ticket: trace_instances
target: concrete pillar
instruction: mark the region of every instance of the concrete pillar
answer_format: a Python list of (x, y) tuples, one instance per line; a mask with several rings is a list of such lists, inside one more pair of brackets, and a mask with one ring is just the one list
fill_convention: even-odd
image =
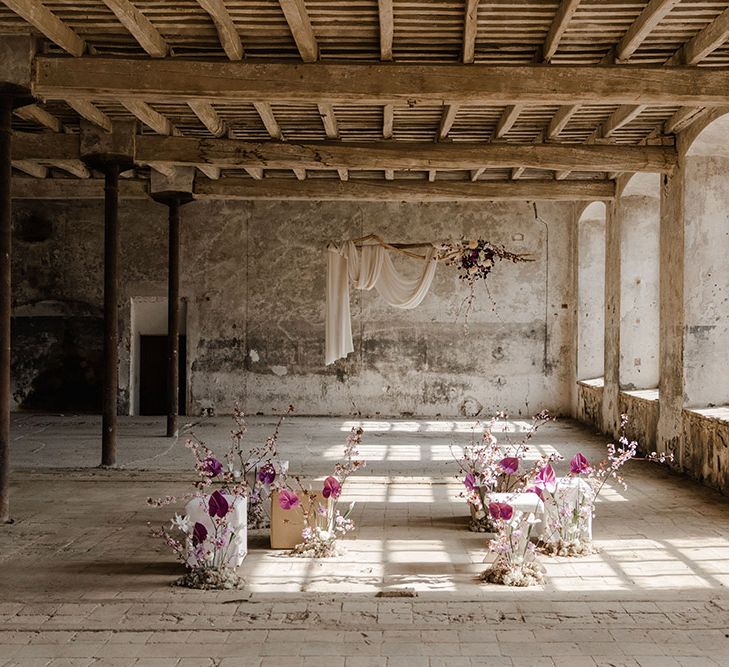
[(582, 214), (578, 222), (577, 237), (577, 284), (578, 306), (577, 335), (577, 380), (589, 380), (603, 377), (604, 360), (605, 268), (605, 224), (606, 208), (604, 202), (593, 202)]
[(613, 435), (618, 433), (620, 421), (619, 398), (620, 358), (620, 310), (621, 288), (621, 222), (616, 202), (610, 202), (606, 205), (605, 246), (605, 293), (604, 346), (604, 383), (602, 413), (602, 430)]
[(659, 264), (660, 208), (658, 175), (654, 175), (655, 196), (624, 194), (617, 202), (621, 231), (621, 294), (620, 298), (621, 314), (620, 339), (621, 356), (620, 361), (620, 388), (629, 390), (657, 388), (659, 383)]
[(102, 455), (101, 466), (116, 466), (117, 450), (118, 390), (118, 348), (119, 344), (118, 325), (119, 281), (119, 222), (118, 215), (119, 193), (119, 173), (132, 167), (135, 151), (136, 123), (115, 123), (110, 134), (87, 122), (82, 122), (80, 142), (81, 157), (89, 166), (105, 173), (104, 238), (104, 343), (103, 356), (104, 380), (102, 402)]
[(684, 401), (684, 271), (685, 249), (684, 214), (685, 180), (685, 163), (681, 158), (678, 166), (671, 175), (662, 177), (660, 209), (660, 279), (659, 283), (660, 313), (659, 358), (660, 366), (659, 397), (659, 417), (657, 429), (657, 446), (660, 451), (673, 450), (681, 466), (682, 416)]
[(178, 425), (179, 407), (179, 342), (180, 324), (179, 320), (180, 246), (180, 207), (192, 200), (194, 173), (193, 168), (176, 168), (165, 175), (153, 170), (151, 181), (151, 192), (154, 199), (168, 206), (168, 305), (167, 380), (167, 418), (166, 437), (177, 437), (179, 433)]

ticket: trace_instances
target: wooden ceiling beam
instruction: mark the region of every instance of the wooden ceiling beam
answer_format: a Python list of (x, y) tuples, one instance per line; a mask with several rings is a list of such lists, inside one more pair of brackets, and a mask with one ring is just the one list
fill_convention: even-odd
[(473, 63), (475, 59), (475, 47), (478, 27), (477, 23), (479, 0), (465, 0), (462, 58), (463, 62), (467, 64)]
[(318, 44), (314, 34), (304, 0), (278, 0), (300, 54), (304, 62), (311, 63), (318, 61)]
[(283, 140), (283, 133), (276, 119), (270, 104), (265, 102), (254, 102), (253, 104), (271, 138), (277, 140)]
[(402, 104), (417, 105), (421, 103), (506, 105), (513, 104), (619, 104), (725, 106), (729, 103), (729, 73), (726, 69), (673, 67), (667, 68), (609, 65), (587, 66), (506, 66), (474, 65), (468, 68), (457, 65), (341, 64), (319, 63), (315, 65), (270, 63), (184, 61), (176, 59), (150, 60), (99, 58), (66, 59), (37, 57), (33, 91), (38, 97), (49, 99), (83, 98), (88, 99), (139, 99), (151, 102), (206, 100), (213, 102), (252, 100), (288, 103), (317, 103)]
[[(244, 179), (223, 178), (219, 180), (200, 180), (195, 183), (195, 198), (202, 200), (299, 200), (404, 201), (515, 201), (538, 200), (573, 201), (611, 200), (616, 196), (616, 183), (605, 180), (585, 180), (573, 181), (531, 180), (518, 182), (498, 181), (482, 181), (475, 183), (444, 181), (433, 183), (412, 180), (380, 181), (355, 179), (345, 183), (329, 179), (308, 179), (303, 182), (287, 179), (267, 179), (263, 181)], [(11, 183), (11, 195), (13, 199), (47, 200), (104, 199), (104, 179), (94, 178), (82, 180), (68, 179), (40, 179), (14, 176)], [(147, 182), (140, 180), (121, 180), (118, 195), (123, 199), (148, 199)]]
[(69, 98), (64, 101), (81, 117), (109, 132), (113, 129), (111, 119), (93, 104), (89, 101), (84, 99), (77, 99)]
[(562, 105), (550, 121), (547, 132), (547, 135), (550, 140), (556, 139), (568, 124), (572, 118), (580, 109), (580, 105)]
[(700, 107), (682, 107), (671, 116), (664, 124), (664, 132), (667, 134), (677, 133), (685, 129), (690, 125), (697, 120), (704, 110)]
[(35, 178), (45, 179), (48, 174), (48, 168), (35, 162), (24, 160), (12, 160), (11, 163), (13, 168)]
[(80, 179), (87, 179), (91, 177), (91, 172), (81, 160), (77, 160), (55, 160), (50, 163), (51, 166), (66, 172)]
[(328, 179), (308, 179), (302, 182), (289, 179), (268, 179), (258, 182), (247, 179), (228, 179), (216, 181), (202, 181), (196, 184), (194, 195), (196, 199), (246, 200), (391, 201), (433, 202), (440, 201), (520, 201), (531, 200), (584, 201), (615, 199), (615, 182), (606, 180), (594, 181), (585, 180), (556, 182), (551, 180), (457, 182), (449, 181), (434, 182), (406, 180), (374, 180), (354, 179), (344, 182)]
[[(208, 164), (223, 167), (277, 169), (335, 169), (460, 170), (524, 167), (541, 169), (603, 172), (616, 170), (639, 172), (671, 172), (677, 162), (676, 148), (669, 146), (631, 146), (607, 144), (570, 144), (452, 143), (346, 142), (253, 142), (231, 139), (204, 139), (192, 137), (141, 135), (136, 138), (136, 161), (140, 163), (156, 162), (193, 166)], [(12, 149), (13, 159), (29, 160), (80, 159), (78, 135), (21, 133), (15, 132), (13, 136)]]
[(197, 165), (197, 169), (202, 173), (208, 178), (214, 180), (218, 180), (221, 176), (221, 169), (218, 167), (207, 165)]
[(616, 47), (616, 61), (625, 63), (637, 51), (647, 37), (681, 0), (651, 0), (627, 31)]
[(547, 35), (545, 41), (543, 49), (543, 58), (544, 62), (550, 62), (552, 58), (556, 53), (558, 49), (560, 41), (578, 7), (580, 0), (562, 0), (558, 8)]
[(631, 122), (641, 114), (645, 110), (645, 106), (641, 105), (626, 105), (620, 107), (615, 111), (611, 115), (602, 125), (600, 133), (602, 137), (606, 138), (611, 136), (618, 130)]
[(246, 173), (255, 180), (262, 180), (264, 177), (264, 170), (261, 168), (245, 168)]
[(383, 127), (382, 134), (384, 139), (392, 139), (394, 128), (394, 106), (391, 104), (386, 104), (383, 108)]
[(138, 100), (122, 100), (121, 104), (140, 121), (159, 134), (164, 135), (179, 135), (180, 133), (174, 126), (169, 119), (155, 110), (145, 102)]
[(74, 56), (79, 57), (85, 52), (85, 42), (70, 28), (38, 0), (2, 0), (6, 6), (34, 27), (47, 38)]
[(394, 17), (393, 8), (393, 0), (378, 0), (379, 25), (380, 43), (380, 59), (383, 61), (391, 61), (393, 56)]
[(146, 16), (128, 0), (103, 0), (104, 4), (114, 13), (117, 18), (146, 52), (150, 57), (163, 58), (168, 54), (169, 48), (166, 41)]
[(218, 34), (219, 40), (228, 58), (233, 61), (237, 61), (242, 59), (244, 54), (244, 50), (240, 36), (236, 27), (232, 20), (223, 0), (197, 0), (199, 5), (207, 12), (212, 20)]
[(296, 177), (299, 181), (304, 181), (306, 178), (306, 170), (301, 168), (293, 168), (292, 170)]
[(62, 124), (57, 118), (36, 104), (33, 104), (17, 108), (13, 111), (17, 116), (27, 121), (36, 123), (54, 132), (58, 132), (62, 131)]
[(188, 106), (213, 136), (218, 137), (225, 135), (227, 130), (226, 125), (209, 102), (201, 100), (189, 101)]

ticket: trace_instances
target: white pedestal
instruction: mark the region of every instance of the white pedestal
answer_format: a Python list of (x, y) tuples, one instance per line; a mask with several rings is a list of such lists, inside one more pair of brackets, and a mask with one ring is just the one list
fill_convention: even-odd
[[(521, 512), (527, 517), (531, 512), (540, 522), (535, 525), (533, 531), (534, 536), (541, 534), (544, 530), (545, 508), (544, 503), (536, 493), (530, 492), (503, 492), (487, 494), (489, 502), (496, 502), (508, 504), (513, 508), (515, 512)], [(488, 508), (484, 509), (488, 512)]]
[[(227, 515), (227, 523), (233, 535), (226, 560), (229, 565), (236, 567), (241, 565), (247, 554), (247, 499), (243, 497), (224, 494), (225, 499), (232, 508)], [(209, 494), (198, 498), (195, 498), (188, 502), (185, 509), (192, 525), (199, 522), (208, 530), (207, 545), (214, 536), (215, 526), (208, 512)], [(195, 559), (191, 556), (187, 561), (191, 566), (195, 564)], [(188, 546), (188, 550), (192, 549), (191, 542)]]

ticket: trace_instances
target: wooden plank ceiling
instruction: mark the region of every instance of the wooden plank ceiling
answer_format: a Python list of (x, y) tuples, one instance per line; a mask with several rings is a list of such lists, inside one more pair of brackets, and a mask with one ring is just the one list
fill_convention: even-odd
[[(47, 0), (0, 0), (0, 35), (29, 34), (39, 37), (41, 56), (89, 59), (97, 58), (182, 59), (200, 62), (371, 64), (390, 61), (396, 65), (460, 65), (466, 73), (472, 66), (641, 66), (684, 65), (706, 68), (729, 68), (729, 1), (693, 0), (362, 0)], [(257, 142), (395, 142), (406, 152), (410, 144), (550, 144), (671, 145), (673, 135), (707, 112), (698, 105), (601, 103), (600, 99), (581, 103), (460, 103), (452, 100), (370, 103), (318, 100), (289, 102), (260, 99), (204, 99), (178, 100), (140, 99), (140, 95), (53, 95), (14, 114), (14, 131), (77, 134), (81, 117), (106, 128), (115, 120), (138, 119), (141, 134)], [(345, 167), (299, 168), (199, 164), (201, 172), (209, 179), (304, 179), (446, 181), (570, 180), (614, 178), (617, 172), (537, 168), (530, 164), (442, 169), (423, 164), (422, 168)], [(83, 178), (93, 175), (74, 157), (15, 161), (17, 173), (34, 177)], [(149, 170), (149, 164), (138, 164), (134, 175), (145, 179)]]

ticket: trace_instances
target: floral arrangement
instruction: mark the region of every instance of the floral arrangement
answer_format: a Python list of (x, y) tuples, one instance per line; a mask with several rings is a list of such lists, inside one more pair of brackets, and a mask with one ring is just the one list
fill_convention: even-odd
[[(475, 532), (492, 532), (495, 527), (487, 510), (489, 503), (489, 494), (496, 492), (512, 492), (522, 490), (530, 478), (530, 472), (522, 469), (523, 461), (530, 450), (529, 443), (541, 426), (553, 420), (546, 410), (533, 416), (531, 425), (520, 441), (514, 441), (507, 432), (504, 443), (500, 443), (493, 433), (495, 423), (509, 418), (502, 412), (491, 419), (479, 443), (466, 446), (461, 457), (456, 459), (463, 477), (464, 491), (460, 494), (470, 504), (472, 517), (470, 529)], [(557, 454), (542, 458), (542, 465), (556, 459)]]
[(482, 581), (510, 586), (523, 587), (540, 584), (544, 581), (544, 569), (536, 558), (536, 547), (531, 538), (536, 524), (540, 522), (533, 513), (526, 514), (517, 510), (507, 503), (489, 503), (488, 512), (495, 525), (497, 536), (489, 542), (489, 551), (496, 556), (491, 565), (481, 576)]
[(465, 317), (467, 321), (475, 296), (475, 287), (478, 281), (486, 281), (497, 260), (506, 260), (515, 263), (533, 261), (528, 255), (509, 252), (503, 245), (491, 243), (482, 239), (462, 239), (457, 241), (449, 241), (441, 244), (438, 257), (447, 265), (457, 267), (459, 279), (465, 281), (469, 288), (469, 294), (463, 302), (466, 306)]
[[(254, 518), (260, 518), (262, 502), (256, 503), (251, 489), (272, 488), (281, 483), (276, 472), (277, 444), (280, 427), (285, 417), (293, 411), (293, 406), (279, 419), (271, 436), (260, 446), (244, 447), (244, 437), (247, 429), (243, 414), (236, 404), (233, 414), (234, 427), (231, 432), (229, 449), (223, 458), (225, 465), (206, 444), (193, 435), (187, 441), (186, 445), (193, 455), (197, 477), (193, 483), (194, 491), (180, 499), (187, 501), (184, 515), (175, 513), (170, 526), (152, 530), (152, 534), (163, 539), (187, 569), (186, 574), (175, 583), (182, 586), (205, 589), (228, 589), (241, 587), (242, 581), (237, 573), (237, 567), (241, 564), (247, 549), (247, 526), (250, 518), (248, 508), (253, 507)], [(169, 496), (159, 499), (148, 498), (148, 504), (159, 507), (178, 502), (177, 498)], [(252, 476), (256, 479), (254, 484), (249, 483)]]
[(293, 478), (298, 488), (298, 493), (289, 487), (280, 489), (278, 493), (279, 506), (286, 511), (297, 510), (303, 512), (304, 526), (302, 534), (302, 542), (293, 549), (292, 555), (306, 557), (322, 558), (339, 555), (337, 539), (354, 529), (354, 524), (350, 517), (354, 508), (354, 502), (342, 513), (339, 508), (340, 498), (347, 479), (366, 464), (360, 459), (359, 448), (364, 430), (360, 427), (353, 427), (346, 441), (343, 459), (336, 464), (333, 474), (325, 478), (320, 493), (306, 488), (298, 477)]
[[(627, 415), (622, 415), (618, 444), (611, 443), (607, 445), (608, 457), (593, 467), (582, 453), (578, 452), (571, 460), (568, 476), (557, 479), (555, 472), (549, 463), (542, 467), (534, 477), (532, 490), (545, 501), (546, 529), (540, 548), (547, 554), (562, 556), (578, 556), (590, 554), (594, 551), (592, 544), (592, 522), (595, 512), (595, 502), (608, 480), (612, 479), (625, 489), (627, 485), (620, 470), (629, 460), (637, 458), (638, 446), (637, 441), (629, 441), (626, 435)], [(664, 463), (673, 459), (672, 454), (660, 454), (653, 452), (642, 458), (649, 461)]]

